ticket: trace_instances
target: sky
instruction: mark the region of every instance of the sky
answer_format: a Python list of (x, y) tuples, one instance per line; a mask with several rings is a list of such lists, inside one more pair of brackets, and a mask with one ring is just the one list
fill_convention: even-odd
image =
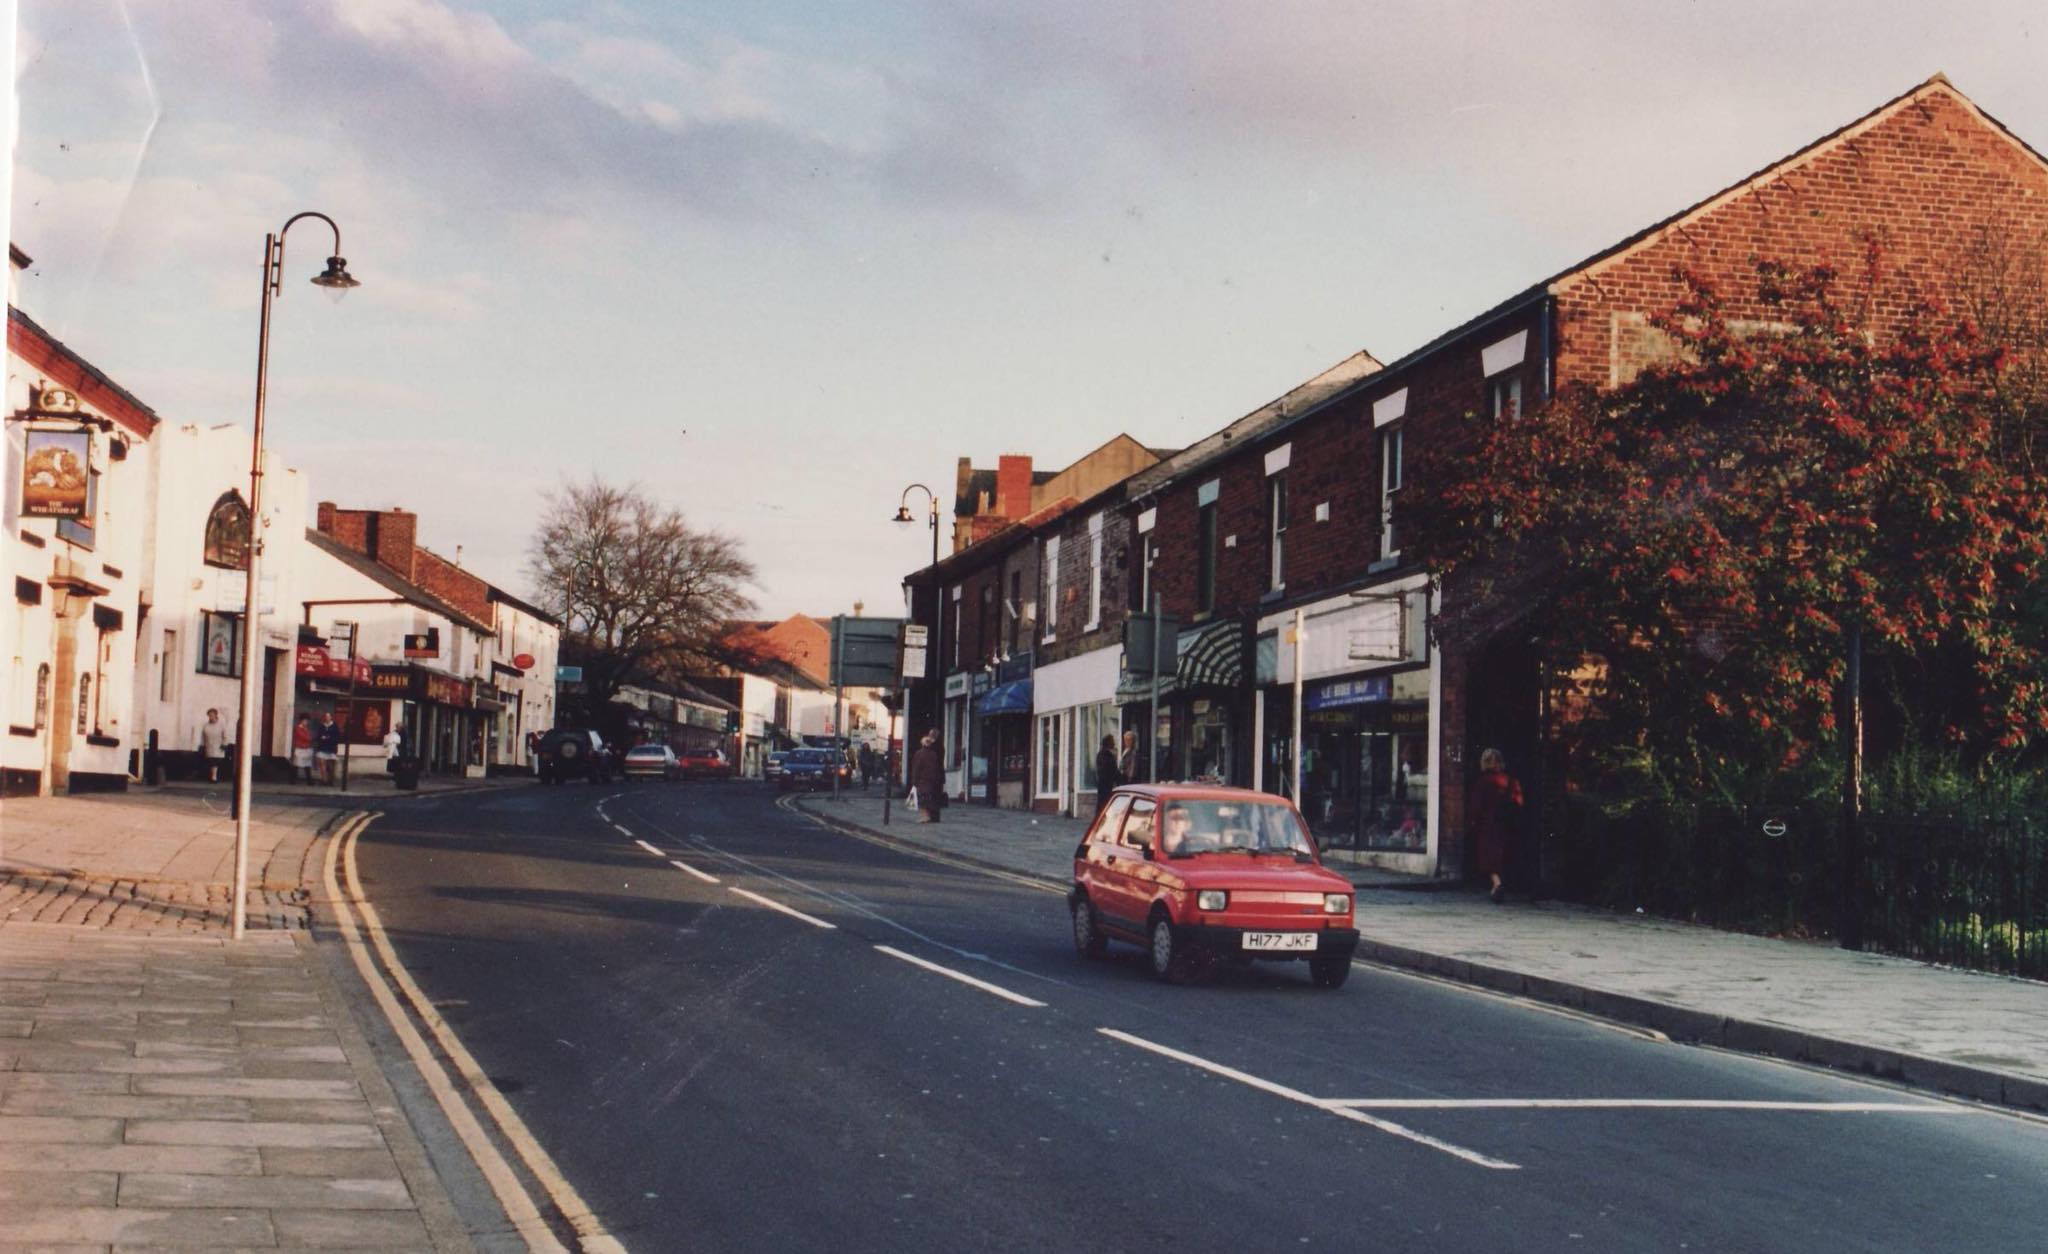
[(1362, 348), (1389, 362), (1484, 308), (1765, 166), (1939, 72), (2033, 146), (2048, 150), (2048, 12), (2035, 0), (2002, 4), (1155, 1), (737, 0), (680, 5), (659, 0), (15, 0), (16, 128), (9, 237), (35, 260), (19, 286), (21, 307), (173, 423), (250, 422), (263, 236), (303, 209), (334, 217), (358, 289), (336, 304), (311, 285), (333, 243), (317, 220), (292, 227), (272, 335), (266, 440), (309, 477), (314, 501), (418, 512), (421, 541), (507, 589), (528, 594), (526, 547), (547, 492), (590, 477), (631, 484), (744, 545), (760, 615), (901, 612), (900, 577), (929, 560), (928, 533), (889, 522), (907, 484), (929, 484), (950, 511), (955, 460), (1021, 452), (1056, 470), (1121, 431), (1155, 447), (1190, 444)]

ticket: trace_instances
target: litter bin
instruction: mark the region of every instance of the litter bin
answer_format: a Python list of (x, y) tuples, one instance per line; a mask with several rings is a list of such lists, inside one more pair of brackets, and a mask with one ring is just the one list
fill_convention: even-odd
[(420, 776), (420, 760), (415, 756), (402, 756), (393, 761), (391, 773), (397, 790), (417, 790)]

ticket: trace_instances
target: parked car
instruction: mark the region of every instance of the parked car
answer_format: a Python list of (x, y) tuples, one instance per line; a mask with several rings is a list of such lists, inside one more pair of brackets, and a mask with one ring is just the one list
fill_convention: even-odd
[(543, 784), (558, 784), (572, 778), (586, 779), (593, 783), (606, 783), (612, 778), (610, 754), (601, 736), (596, 731), (561, 729), (557, 728), (543, 736), (537, 748), (538, 772)]
[(649, 778), (672, 782), (679, 778), (682, 773), (681, 763), (676, 753), (666, 744), (642, 744), (626, 752), (621, 772), (624, 779)]
[(731, 764), (721, 750), (715, 747), (691, 747), (684, 750), (680, 757), (680, 772), (683, 778), (694, 780), (709, 779), (720, 780), (732, 778), (733, 770)]
[(779, 782), (785, 774), (785, 765), (787, 754), (783, 751), (777, 751), (767, 755), (763, 763), (763, 780)]
[(1220, 961), (1307, 960), (1314, 984), (1333, 989), (1345, 983), (1358, 942), (1351, 882), (1322, 866), (1304, 822), (1288, 799), (1242, 789), (1192, 784), (1131, 785), (1115, 792), (1075, 852), (1070, 905), (1073, 943), (1081, 957), (1100, 958), (1112, 939), (1145, 947), (1155, 977), (1182, 984), (1197, 970)]
[(835, 776), (843, 781), (851, 775), (843, 751), (834, 749), (800, 748), (789, 751), (785, 756), (780, 784), (783, 789), (806, 789), (829, 788)]

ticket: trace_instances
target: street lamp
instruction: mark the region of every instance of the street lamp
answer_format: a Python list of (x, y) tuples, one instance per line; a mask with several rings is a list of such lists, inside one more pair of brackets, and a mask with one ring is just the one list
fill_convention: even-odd
[(291, 216), (277, 232), (265, 236), (258, 359), (255, 398), (245, 596), (237, 739), (235, 797), (235, 864), (232, 911), (232, 938), (240, 940), (245, 931), (254, 735), (259, 734), (256, 716), (256, 676), (261, 654), (258, 629), (262, 612), (260, 580), (263, 456), (268, 343), (273, 299), (281, 294), (285, 234), (297, 221), (314, 217), (328, 224), (334, 235), (334, 248), (325, 269), (310, 282), (338, 296), (360, 284), (347, 271), (338, 225), (324, 214), (308, 211)]
[[(928, 497), (932, 551), (932, 566), (936, 567), (939, 560), (939, 500), (930, 488), (920, 483), (913, 483), (904, 489), (899, 499), (899, 508), (892, 521), (902, 525), (912, 525), (915, 520), (907, 505), (908, 495), (912, 490), (921, 491)], [(938, 634), (943, 620), (943, 606), (936, 581), (933, 594), (934, 618), (930, 657), (940, 657)], [(941, 721), (943, 697), (938, 684), (933, 684), (931, 729), (939, 728)], [(910, 717), (908, 708), (906, 679), (904, 743), (905, 757), (909, 756)]]

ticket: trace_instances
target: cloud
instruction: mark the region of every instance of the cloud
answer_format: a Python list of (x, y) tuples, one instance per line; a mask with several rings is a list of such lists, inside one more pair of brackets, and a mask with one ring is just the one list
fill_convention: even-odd
[[(933, 111), (895, 96), (910, 81), (798, 57), (726, 37), (700, 50), (679, 50), (626, 34), (552, 21), (516, 33), (485, 12), (441, 0), (218, 0), (199, 7), (173, 0), (133, 0), (118, 9), (41, 0), (23, 14), (33, 41), (50, 41), (74, 80), (133, 81), (134, 71), (101, 48), (132, 14), (136, 44), (162, 99), (175, 103), (165, 122), (180, 129), (243, 125), (290, 138), (287, 160), (309, 170), (343, 153), (447, 200), (572, 210), (618, 199), (663, 213), (683, 209), (726, 218), (805, 213), (826, 189), (888, 203), (949, 193), (999, 207), (1018, 191), (971, 159), (1000, 133), (966, 134), (928, 124)], [(902, 187), (890, 176), (910, 157), (928, 165), (942, 142), (977, 175)]]

